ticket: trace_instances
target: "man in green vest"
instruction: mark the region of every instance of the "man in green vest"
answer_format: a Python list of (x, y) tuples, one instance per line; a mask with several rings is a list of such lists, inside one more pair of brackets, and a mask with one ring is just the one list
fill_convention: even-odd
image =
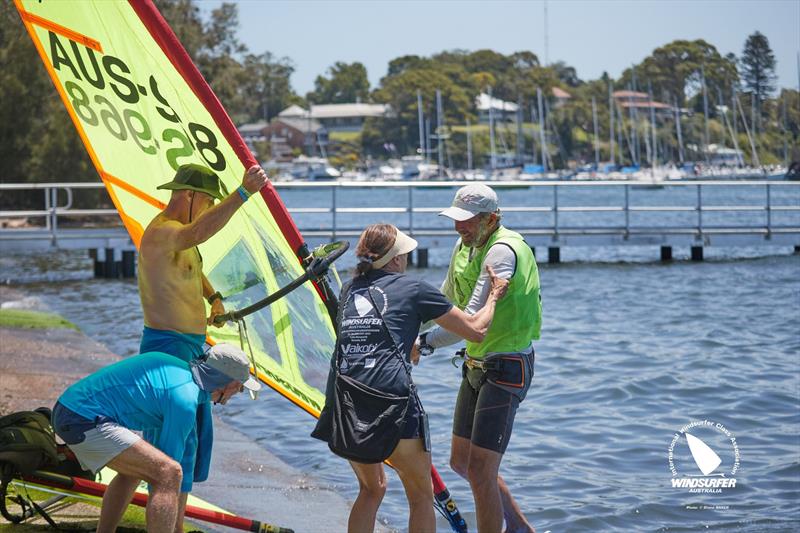
[[(508, 444), (517, 407), (524, 398), (532, 380), (534, 355), (532, 340), (539, 339), (541, 324), (541, 303), (538, 270), (532, 251), (521, 235), (500, 225), (501, 216), (495, 191), (483, 184), (470, 184), (458, 190), (450, 208), (439, 214), (451, 218), (460, 237), (455, 246), (442, 292), (457, 306), (472, 315), (485, 304), (490, 287), (487, 265), (501, 278), (510, 279), (505, 299), (498, 301), (494, 321), (482, 343), (467, 342), (463, 376), (454, 413), (451, 459), (451, 467), (470, 483), (474, 497), (479, 532), (501, 532), (504, 518), (507, 532), (534, 532), (533, 526), (527, 521), (498, 472), (501, 461)], [(439, 327), (420, 336), (418, 340), (420, 354), (429, 355), (435, 348), (456, 343), (462, 340)]]

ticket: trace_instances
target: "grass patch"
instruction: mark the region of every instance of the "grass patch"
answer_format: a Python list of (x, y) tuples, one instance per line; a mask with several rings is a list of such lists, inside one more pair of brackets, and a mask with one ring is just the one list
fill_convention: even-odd
[(59, 315), (29, 310), (13, 309), (0, 309), (0, 327), (24, 328), (35, 329), (70, 329), (79, 330), (76, 326)]
[(329, 141), (349, 142), (359, 144), (361, 140), (361, 131), (337, 131), (335, 132), (329, 132)]

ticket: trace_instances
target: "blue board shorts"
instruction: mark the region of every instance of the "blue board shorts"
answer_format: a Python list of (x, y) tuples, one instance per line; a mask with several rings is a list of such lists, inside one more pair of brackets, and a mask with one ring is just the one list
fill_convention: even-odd
[(53, 427), (56, 433), (74, 453), (83, 468), (96, 473), (121, 453), (141, 439), (139, 435), (109, 419), (90, 420), (74, 412), (57, 401), (52, 412)]
[[(195, 426), (187, 437), (186, 453), (180, 462), (183, 474), (181, 492), (190, 492), (194, 481), (201, 482), (206, 480), (209, 474), (213, 441), (213, 428), (210, 402), (205, 402), (198, 406)], [(162, 352), (176, 357), (187, 362), (200, 358), (204, 352), (205, 335), (195, 334), (186, 334), (173, 331), (156, 329), (145, 326), (140, 346), (140, 353), (155, 352)], [(149, 443), (155, 445), (159, 437), (159, 430), (150, 430), (143, 431), (144, 439)]]

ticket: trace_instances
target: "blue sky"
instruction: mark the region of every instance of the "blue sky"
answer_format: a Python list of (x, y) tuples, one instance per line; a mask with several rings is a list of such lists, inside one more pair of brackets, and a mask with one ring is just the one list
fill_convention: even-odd
[[(291, 80), (293, 88), (302, 95), (313, 89), (314, 79), (337, 61), (360, 62), (365, 65), (373, 89), (385, 74), (389, 60), (407, 54), (427, 56), (443, 50), (461, 49), (472, 50), (487, 48), (506, 54), (521, 50), (533, 51), (545, 62), (544, 1), (390, 0), (335, 1), (303, 0), (237, 0), (240, 21), (239, 38), (254, 53), (270, 52), (277, 56), (291, 58), (296, 68)], [(575, 67), (581, 79), (595, 79), (607, 70), (612, 77), (618, 77), (625, 68), (640, 61), (657, 47), (677, 39), (706, 39), (723, 54), (730, 52), (740, 55), (747, 36), (757, 30), (766, 35), (776, 56), (779, 87), (798, 87), (798, 53), (800, 49), (800, 0), (549, 0), (547, 4), (549, 62), (561, 60)], [(221, 4), (220, 0), (200, 0), (200, 7), (207, 12)]]

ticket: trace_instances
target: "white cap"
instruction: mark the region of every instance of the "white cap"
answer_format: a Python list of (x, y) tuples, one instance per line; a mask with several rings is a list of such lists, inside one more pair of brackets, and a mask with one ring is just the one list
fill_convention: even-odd
[(459, 222), (467, 220), (481, 213), (496, 213), (498, 210), (498, 200), (495, 191), (487, 185), (479, 184), (471, 184), (463, 187), (457, 191), (451, 206), (438, 214), (441, 216), (445, 216)]
[(391, 259), (397, 256), (406, 254), (416, 249), (418, 242), (401, 231), (398, 228), (395, 241), (391, 249), (383, 256), (373, 262), (373, 269), (379, 269), (383, 267), (391, 261)]

